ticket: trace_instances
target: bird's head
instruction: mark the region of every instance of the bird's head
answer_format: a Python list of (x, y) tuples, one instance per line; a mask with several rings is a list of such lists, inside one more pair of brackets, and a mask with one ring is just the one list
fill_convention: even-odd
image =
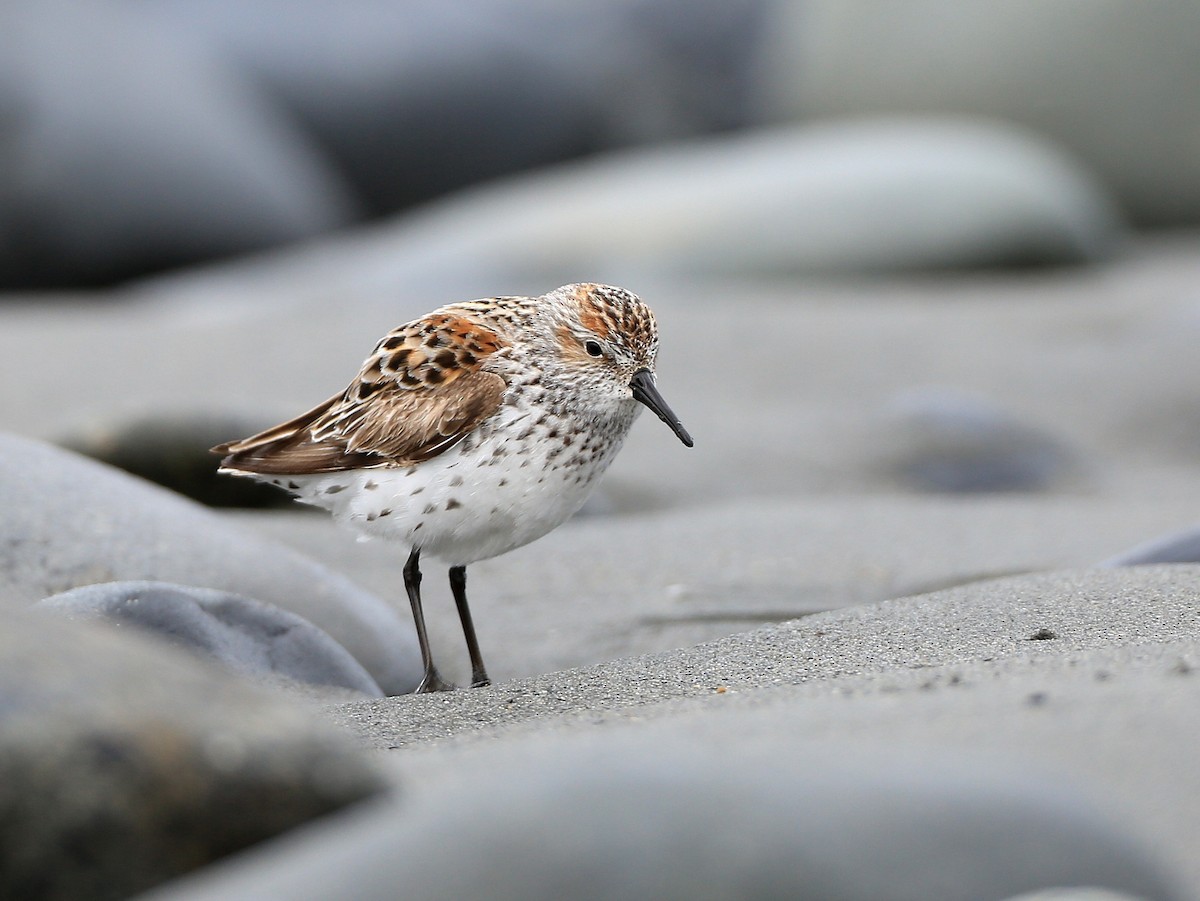
[(655, 365), (659, 342), (657, 326), (653, 313), (638, 296), (622, 288), (597, 284), (567, 284), (546, 296), (555, 311), (554, 338), (563, 377), (571, 381), (578, 390), (601, 404), (619, 408), (635, 402), (645, 405), (670, 427), (686, 446), (692, 447), (693, 440), (658, 391), (655, 382)]

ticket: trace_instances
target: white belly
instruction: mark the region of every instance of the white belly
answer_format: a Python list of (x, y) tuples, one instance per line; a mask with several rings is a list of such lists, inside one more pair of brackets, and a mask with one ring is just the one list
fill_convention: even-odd
[(337, 520), (353, 527), (365, 536), (378, 536), (404, 542), (451, 565), (463, 565), (498, 555), (538, 539), (565, 521), (582, 506), (620, 447), (636, 412), (635, 408), (626, 420), (598, 434), (577, 434), (565, 447), (561, 437), (549, 438), (550, 423), (519, 442), (514, 436), (520, 431), (506, 423), (414, 467), (373, 469), (303, 476), (262, 477), (294, 492), (300, 501), (328, 509)]

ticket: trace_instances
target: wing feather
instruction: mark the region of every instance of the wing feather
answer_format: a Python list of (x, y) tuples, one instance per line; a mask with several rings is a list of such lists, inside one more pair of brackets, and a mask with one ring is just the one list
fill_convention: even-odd
[(300, 416), (243, 440), (219, 445), (212, 450), (224, 456), (221, 468), (241, 472), (268, 474), (311, 474), (369, 467), (410, 466), (446, 452), (498, 410), (508, 385), (499, 374), (481, 369), (489, 357), (507, 345), (496, 332), (465, 311), (447, 307), (392, 331), (381, 340), (350, 387)]

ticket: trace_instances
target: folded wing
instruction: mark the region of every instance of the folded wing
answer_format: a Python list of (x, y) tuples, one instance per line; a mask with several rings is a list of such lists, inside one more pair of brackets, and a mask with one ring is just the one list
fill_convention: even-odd
[(219, 445), (212, 451), (224, 455), (221, 468), (238, 472), (269, 474), (312, 474), (370, 467), (411, 466), (447, 451), (498, 410), (507, 386), (501, 375), (482, 369), (487, 359), (507, 346), (507, 342), (474, 317), (448, 307), (400, 327), (383, 338), (355, 381), (344, 391), (298, 417), (246, 439)]

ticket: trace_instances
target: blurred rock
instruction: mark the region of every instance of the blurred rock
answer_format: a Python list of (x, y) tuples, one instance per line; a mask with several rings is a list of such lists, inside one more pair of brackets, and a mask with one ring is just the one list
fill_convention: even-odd
[(1066, 888), (1060, 887), (1024, 893), (1010, 898), (1004, 901), (1140, 901), (1139, 897), (1125, 892), (1098, 888), (1084, 887), (1072, 887)]
[(1105, 567), (1116, 567), (1159, 564), (1200, 563), (1200, 526), (1193, 527), (1150, 539), (1104, 561), (1098, 565)]
[(1200, 77), (1200, 5), (1184, 0), (1151, 4), (1007, 2), (932, 0), (910, 3), (846, 3), (835, 0), (794, 0), (776, 7), (762, 64), (763, 120), (771, 121), (871, 115), (952, 114), (988, 116), (1020, 123), (1052, 139), (1084, 161), (1138, 224), (1162, 225), (1200, 222), (1200, 106), (1195, 99)]
[(469, 184), (606, 148), (735, 127), (748, 122), (761, 29), (768, 5), (764, 0), (607, 0), (583, 4), (549, 4), (536, 0), (474, 0), (447, 5), (436, 0), (354, 0), (350, 2), (263, 0), (250, 5), (232, 0), (156, 0), (154, 8), (183, 32), (203, 40), (248, 76), (257, 79), (330, 153), (374, 214), (383, 214)]
[(469, 256), (475, 266), (537, 274), (551, 283), (571, 272), (620, 271), (732, 276), (842, 273), (1093, 260), (1108, 254), (1121, 230), (1110, 204), (1086, 173), (1048, 144), (1008, 128), (967, 121), (866, 121), (738, 135), (615, 155), (463, 195), (399, 223), (399, 260), (449, 263)]
[(62, 444), (69, 449), (138, 476), (212, 507), (266, 508), (295, 507), (294, 499), (286, 492), (272, 486), (246, 479), (233, 478), (217, 473), (220, 458), (209, 452), (211, 447), (235, 437), (251, 434), (261, 429), (266, 419), (253, 423), (233, 417), (164, 415), (135, 419), (92, 428), (65, 439)]
[(312, 235), (345, 224), (353, 214), (350, 194), (307, 137), (236, 71), (182, 31), (169, 27), (139, 4), (117, 4), (88, 0), (5, 3), (0, 9), (0, 204), (0, 287), (20, 287), (93, 283), (224, 254), (233, 254)]
[(120, 899), (380, 791), (385, 782), (362, 753), (314, 719), (312, 712), (135, 635), (96, 624), (76, 624), (15, 609), (0, 603), (0, 896), (16, 899)]
[(444, 292), (447, 283), (494, 293), (496, 285), (560, 285), (583, 274), (616, 284), (636, 283), (649, 277), (778, 276), (1091, 261), (1107, 257), (1123, 233), (1111, 205), (1082, 168), (1049, 144), (1014, 129), (968, 120), (916, 122), (866, 121), (743, 134), (610, 155), (468, 191), (393, 222), (284, 255), (161, 280), (147, 288), (182, 296), (254, 291), (314, 299), (348, 291), (379, 296), (413, 291), (417, 285)]
[(0, 602), (31, 604), (50, 595), (97, 582), (149, 580), (208, 587), (266, 601), (303, 616), (347, 649), (387, 693), (409, 692), (419, 681), (421, 669), (412, 629), (391, 606), (295, 552), (244, 533), (198, 505), (121, 472), (38, 442), (0, 434), (0, 497), (4, 497), (5, 515), (0, 520)]
[(370, 697), (381, 697), (384, 693), (359, 663), (338, 642), (303, 618), (271, 605), (225, 592), (167, 583), (146, 581), (101, 583), (74, 589), (40, 601), (37, 608), (66, 615), (73, 619), (104, 620), (120, 625), (128, 625), (214, 659), (238, 673), (272, 681), (280, 678), (318, 686), (340, 687)]
[(896, 396), (884, 414), (884, 422), (873, 442), (881, 467), (905, 486), (921, 491), (963, 493), (1010, 491), (1042, 491), (1058, 486), (1081, 471), (1080, 463), (1070, 448), (1056, 436), (1013, 417), (984, 398), (947, 389), (918, 389)]
[[(410, 901), (486, 898), (490, 901), (604, 901), (608, 899), (878, 899), (923, 901), (999, 899), (1040, 887), (1087, 885), (1126, 890), (1145, 900), (1175, 897), (1153, 861), (1069, 790), (987, 760), (947, 757), (935, 760), (904, 758), (893, 747), (784, 742), (737, 746), (736, 759), (714, 751), (690, 731), (661, 722), (651, 737), (591, 729), (586, 736), (549, 736), (467, 755), (460, 779), (444, 780), (406, 805), (364, 807), (297, 836), (151, 893), (143, 901), (201, 901), (231, 897), (392, 899), (399, 885)], [(704, 734), (720, 729), (719, 715)]]

